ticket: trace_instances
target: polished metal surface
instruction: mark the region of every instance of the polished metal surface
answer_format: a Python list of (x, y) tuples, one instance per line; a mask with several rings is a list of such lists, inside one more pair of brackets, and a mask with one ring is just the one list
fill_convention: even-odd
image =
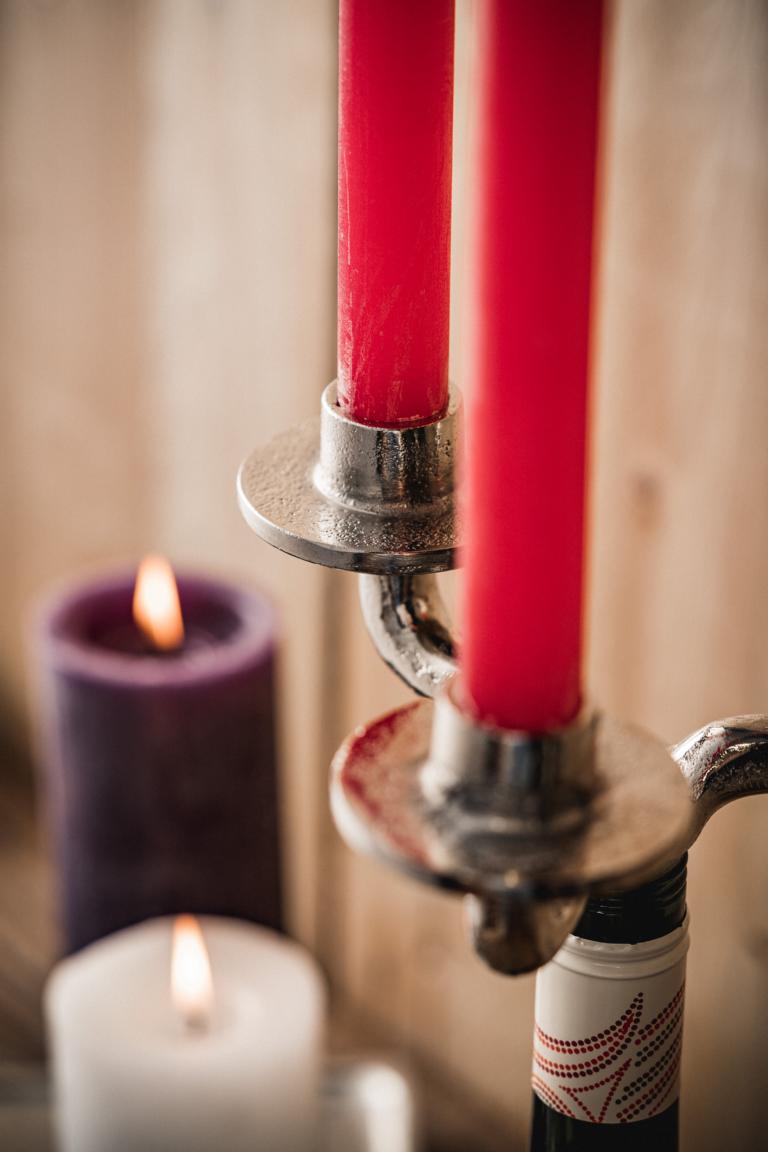
[(586, 896), (544, 900), (533, 900), (514, 896), (506, 897), (469, 895), (465, 898), (471, 938), (475, 952), (493, 970), (504, 975), (519, 975), (536, 970), (552, 958), (575, 927), (586, 904)]
[(751, 715), (724, 719), (707, 725), (674, 747), (671, 752), (689, 786), (694, 809), (694, 822), (691, 843), (695, 840), (712, 814), (728, 802), (751, 795), (768, 792), (768, 715)]
[(402, 428), (375, 427), (355, 422), (344, 416), (338, 404), (336, 386), (333, 382), (324, 391), (321, 401), (321, 427), (319, 457), (314, 476), (316, 486), (328, 497), (343, 506), (376, 515), (391, 512), (409, 516), (419, 509), (438, 511), (450, 508), (454, 487), (454, 472), (457, 444), (457, 396), (452, 395), (446, 415), (425, 425)]
[(454, 467), (458, 449), (458, 401), (454, 394), (444, 418), (423, 426), (403, 429), (372, 427), (348, 420), (339, 410), (333, 383), (323, 393), (320, 421), (312, 420), (255, 451), (241, 466), (237, 483), (239, 505), (247, 523), (260, 537), (281, 550), (311, 562), (364, 573), (412, 573), (445, 571), (453, 566), (457, 542), (453, 500)]
[(433, 574), (415, 575), (359, 576), (359, 590), (362, 613), (369, 632), (380, 655), (391, 669), (418, 695), (433, 697), (453, 676), (457, 668), (455, 645), (451, 634), (448, 613), (441, 596), (437, 579)]
[(355, 731), (338, 752), (332, 770), (332, 806), (339, 829), (350, 844), (428, 883), (467, 893), (474, 949), (496, 971), (512, 974), (531, 970), (550, 960), (577, 922), (586, 896), (632, 888), (661, 873), (690, 847), (711, 815), (724, 804), (747, 795), (768, 792), (768, 716), (738, 717), (710, 724), (669, 751), (651, 736), (601, 716), (584, 718), (566, 730), (541, 735), (501, 731), (476, 723), (454, 702), (455, 681), (432, 702), (418, 701)]
[[(436, 707), (429, 701), (417, 701), (354, 732), (336, 754), (332, 771), (332, 806), (339, 829), (349, 843), (426, 882), (482, 896), (544, 900), (625, 888), (642, 882), (684, 851), (690, 838), (691, 810), (686, 786), (663, 744), (636, 729), (600, 716), (563, 733), (533, 738), (481, 728), (478, 744), (460, 732), (469, 723), (446, 692)], [(457, 741), (467, 754), (466, 779), (458, 769), (455, 748)], [(585, 750), (590, 742), (594, 753), (591, 767)]]
[(467, 825), (484, 820), (492, 811), (496, 830), (515, 836), (546, 830), (548, 835), (558, 835), (578, 828), (585, 822), (596, 785), (595, 745), (598, 722), (595, 716), (586, 714), (564, 729), (541, 733), (526, 733), (501, 729), (479, 723), (458, 705), (450, 685), (436, 700), (428, 754), (421, 773), (421, 791), (429, 808), (442, 811), (448, 805), (461, 810)]

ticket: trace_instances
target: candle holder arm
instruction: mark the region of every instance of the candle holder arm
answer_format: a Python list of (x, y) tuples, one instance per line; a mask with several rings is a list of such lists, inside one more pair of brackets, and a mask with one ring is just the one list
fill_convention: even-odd
[(433, 574), (363, 575), (358, 576), (361, 609), (367, 627), (378, 653), (389, 667), (419, 696), (433, 697), (453, 677), (457, 669), (457, 645), (451, 633), (448, 611), (441, 595), (437, 579)]
[(671, 755), (678, 765), (689, 787), (694, 813), (691, 843), (695, 841), (714, 812), (731, 801), (751, 795), (768, 792), (768, 715), (752, 715), (728, 718), (708, 724), (672, 748)]

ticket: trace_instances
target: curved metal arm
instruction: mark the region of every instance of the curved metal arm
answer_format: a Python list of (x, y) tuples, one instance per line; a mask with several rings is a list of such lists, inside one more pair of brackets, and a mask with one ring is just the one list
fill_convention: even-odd
[(379, 653), (391, 669), (418, 695), (432, 697), (454, 674), (457, 668), (455, 643), (451, 635), (448, 612), (440, 594), (436, 577), (431, 574), (407, 575), (360, 575), (359, 580), (360, 602), (365, 623)]
[(691, 843), (695, 840), (712, 814), (726, 803), (748, 795), (768, 792), (768, 715), (753, 715), (725, 719), (707, 725), (671, 749), (671, 753), (688, 783), (694, 808), (694, 828)]

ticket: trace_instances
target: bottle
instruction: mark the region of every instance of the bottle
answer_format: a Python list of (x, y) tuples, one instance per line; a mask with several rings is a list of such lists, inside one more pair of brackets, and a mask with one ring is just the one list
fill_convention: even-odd
[(685, 963), (688, 941), (686, 906), (686, 856), (659, 878), (626, 893), (590, 899), (574, 931), (556, 957), (537, 975), (533, 1073), (533, 1112), (530, 1152), (677, 1152), (679, 1075), (683, 1016)]

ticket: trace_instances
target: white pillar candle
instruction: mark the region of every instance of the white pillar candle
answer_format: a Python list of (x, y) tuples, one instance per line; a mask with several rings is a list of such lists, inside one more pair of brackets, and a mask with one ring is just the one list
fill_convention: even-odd
[(211, 964), (183, 942), (173, 959), (177, 977), (174, 992), (171, 987), (173, 919), (156, 919), (107, 937), (60, 963), (50, 977), (45, 998), (56, 1107), (56, 1128), (60, 1152), (300, 1152), (314, 1147), (323, 1025), (324, 987), (316, 964), (300, 947), (269, 931), (237, 921), (202, 916), (200, 923)]

